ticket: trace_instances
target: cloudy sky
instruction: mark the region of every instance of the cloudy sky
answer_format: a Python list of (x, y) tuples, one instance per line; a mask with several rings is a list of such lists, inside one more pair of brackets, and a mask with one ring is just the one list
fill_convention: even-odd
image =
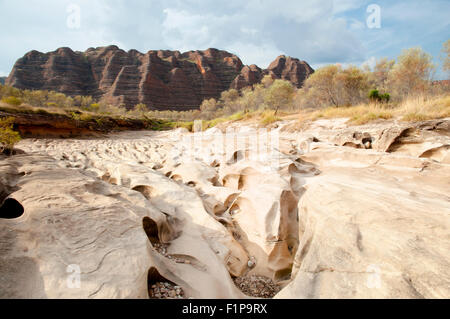
[[(44, 52), (52, 51), (65, 45), (75, 50), (83, 51), (88, 48), (114, 44), (126, 50), (135, 49), (144, 52), (153, 49), (168, 49), (184, 51), (212, 47), (229, 51), (238, 55), (245, 64), (255, 64), (264, 68), (280, 54), (286, 54), (306, 61), (316, 68), (329, 63), (355, 64), (372, 63), (378, 58), (385, 57), (394, 58), (405, 48), (420, 46), (432, 55), (436, 64), (441, 63), (439, 59), (443, 42), (450, 38), (449, 16), (450, 10), (450, 0), (422, 0), (397, 1), (377, 0), (245, 0), (169, 0), (165, 1), (139, 0), (0, 0), (0, 76), (8, 75), (15, 61), (32, 49)], [(436, 75), (438, 79), (446, 78), (439, 65)]]

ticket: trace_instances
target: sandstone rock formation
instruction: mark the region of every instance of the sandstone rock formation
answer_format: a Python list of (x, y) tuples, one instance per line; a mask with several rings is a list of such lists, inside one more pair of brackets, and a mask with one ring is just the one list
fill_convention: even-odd
[(118, 105), (123, 104), (130, 108), (141, 102), (153, 109), (171, 109), (182, 110), (198, 108), (204, 99), (220, 97), (221, 92), (230, 88), (239, 89), (259, 82), (264, 74), (270, 74), (274, 77), (288, 80), (299, 87), (307, 76), (313, 71), (306, 62), (288, 57), (279, 57), (265, 72), (255, 65), (243, 66), (241, 61), (237, 56), (227, 52), (211, 48), (204, 51), (191, 51), (183, 53), (168, 50), (150, 51), (145, 54), (132, 50), (126, 52), (114, 46), (91, 48), (84, 52), (75, 52), (68, 48), (63, 48), (47, 53), (31, 51), (17, 61), (5, 83), (21, 89), (33, 89), (52, 90), (71, 95), (90, 95)]
[[(217, 127), (202, 133), (189, 133), (181, 129), (165, 132), (126, 132), (93, 139), (24, 139), (17, 146), (27, 153), (0, 159), (0, 291), (0, 297), (110, 298), (141, 297), (246, 298), (252, 296), (283, 298), (450, 298), (450, 222), (449, 189), (450, 118), (413, 124), (389, 121), (350, 127), (340, 120), (319, 120), (302, 131), (289, 130), (290, 122), (282, 122), (270, 132), (236, 124), (229, 127), (225, 137)], [(67, 265), (81, 266), (81, 289), (67, 289)]]
[(274, 78), (286, 80), (292, 82), (296, 87), (301, 87), (303, 83), (308, 76), (315, 71), (304, 61), (300, 61), (299, 59), (288, 57), (282, 55), (278, 57), (271, 63), (266, 71), (270, 75)]
[(262, 70), (257, 66), (253, 64), (253, 65), (248, 66), (244, 66), (241, 70), (240, 74), (235, 78), (231, 84), (231, 88), (233, 88), (239, 90), (247, 86), (249, 86), (260, 82), (263, 76), (263, 70)]

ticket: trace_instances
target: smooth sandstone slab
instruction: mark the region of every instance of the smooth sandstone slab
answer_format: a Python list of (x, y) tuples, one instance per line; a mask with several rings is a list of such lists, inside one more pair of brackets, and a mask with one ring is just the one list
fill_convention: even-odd
[[(188, 298), (246, 298), (232, 282), (232, 276), (264, 275), (284, 285), (277, 298), (449, 298), (450, 275), (450, 193), (448, 131), (445, 120), (412, 125), (386, 122), (350, 127), (342, 120), (320, 120), (301, 132), (284, 130), (290, 123), (282, 123), (269, 134), (280, 139), (272, 145), (270, 139), (254, 147), (256, 129), (236, 124), (231, 136), (225, 137), (219, 129), (193, 134), (179, 130), (170, 132), (130, 132), (112, 135), (107, 139), (23, 140), (18, 146), (29, 154), (0, 160), (0, 200), (11, 195), (25, 207), (25, 215), (15, 220), (0, 219), (0, 239), (0, 271), (9, 275), (0, 279), (6, 298), (15, 296), (105, 298), (146, 297), (148, 269), (156, 269), (160, 275), (182, 287)], [(82, 262), (82, 289), (76, 292), (66, 289), (67, 265)], [(223, 146), (237, 137), (243, 138), (232, 152)], [(153, 248), (156, 242), (166, 245), (167, 255), (161, 255)], [(255, 149), (263, 149), (257, 157), (249, 157)], [(144, 218), (148, 224), (147, 237), (143, 229)]]

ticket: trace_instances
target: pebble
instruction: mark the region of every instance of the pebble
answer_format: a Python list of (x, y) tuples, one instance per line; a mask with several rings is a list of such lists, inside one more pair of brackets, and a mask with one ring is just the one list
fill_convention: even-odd
[(273, 298), (281, 289), (281, 287), (275, 283), (269, 278), (262, 276), (253, 275), (247, 276), (237, 277), (233, 279), (236, 286), (245, 294), (249, 296), (260, 298)]
[(186, 260), (179, 258), (174, 257), (168, 254), (167, 251), (168, 244), (155, 243), (153, 246), (157, 252), (166, 257), (169, 259), (173, 260), (177, 263), (184, 263), (189, 264), (191, 263), (187, 260)]
[(180, 286), (177, 286), (167, 282), (158, 282), (156, 283), (151, 285), (149, 289), (149, 297), (152, 299), (186, 299), (186, 297), (183, 290)]
[(251, 268), (255, 267), (256, 263), (256, 261), (255, 257), (251, 256), (247, 264), (249, 268)]

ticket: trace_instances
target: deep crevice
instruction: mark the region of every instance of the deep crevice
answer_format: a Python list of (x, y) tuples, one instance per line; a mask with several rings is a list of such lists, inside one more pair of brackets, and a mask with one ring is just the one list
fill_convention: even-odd
[(12, 198), (7, 198), (3, 203), (0, 208), (0, 218), (5, 219), (14, 219), (19, 217), (23, 215), (24, 211), (24, 209), (22, 205), (16, 200)]
[(155, 221), (148, 217), (144, 217), (143, 220), (143, 227), (152, 245), (159, 244), (160, 244), (160, 240), (159, 235), (157, 223)]
[(148, 294), (150, 299), (186, 299), (185, 294), (182, 288), (175, 283), (162, 276), (155, 267), (151, 267), (148, 272), (147, 282), (148, 288)]

